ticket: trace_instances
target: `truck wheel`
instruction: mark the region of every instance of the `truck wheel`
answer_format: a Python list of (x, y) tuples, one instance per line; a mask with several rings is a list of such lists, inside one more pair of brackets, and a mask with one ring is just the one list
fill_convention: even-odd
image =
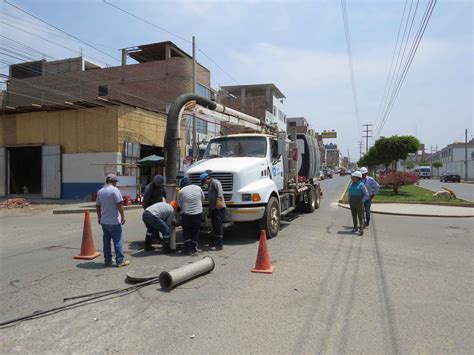
[(316, 205), (315, 190), (313, 186), (310, 186), (306, 193), (307, 193), (307, 203), (305, 203), (305, 212), (307, 213), (311, 213), (315, 211)]
[(260, 230), (266, 230), (267, 239), (270, 239), (274, 237), (278, 234), (280, 227), (280, 220), (281, 218), (280, 213), (280, 209), (278, 199), (275, 197), (271, 197), (266, 207), (265, 212), (260, 224)]

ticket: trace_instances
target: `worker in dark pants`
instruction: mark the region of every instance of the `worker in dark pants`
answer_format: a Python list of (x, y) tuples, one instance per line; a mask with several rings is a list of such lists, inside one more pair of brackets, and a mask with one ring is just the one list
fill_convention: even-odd
[(368, 191), (370, 198), (364, 201), (365, 221), (365, 227), (368, 227), (370, 223), (371, 206), (372, 200), (376, 194), (378, 194), (380, 190), (380, 186), (376, 180), (368, 175), (368, 169), (365, 167), (363, 167), (359, 170), (362, 174), (362, 181), (365, 185)]
[(351, 182), (348, 189), (349, 199), (349, 203), (353, 221), (353, 228), (352, 232), (358, 232), (359, 235), (363, 235), (364, 223), (364, 207), (363, 205), (364, 201), (370, 198), (366, 187), (362, 181), (362, 173), (359, 171), (355, 171), (351, 176)]
[[(161, 175), (155, 175), (152, 182), (147, 185), (142, 203), (143, 209), (147, 209), (150, 206), (159, 202), (166, 202), (166, 195), (164, 187), (164, 177)], [(159, 239), (159, 233), (156, 231), (153, 235), (147, 231), (145, 238), (145, 242), (144, 251), (152, 251), (155, 249), (152, 245), (153, 240)]]
[(172, 200), (169, 204), (165, 202), (159, 202), (154, 204), (150, 206), (143, 212), (142, 219), (144, 223), (147, 228), (147, 234), (151, 235), (155, 232), (162, 232), (163, 240), (162, 244), (164, 253), (171, 253), (170, 244), (170, 228), (175, 221), (175, 214), (178, 209), (178, 205), (176, 201)]
[(180, 208), (181, 218), (181, 224), (183, 229), (184, 249), (184, 253), (187, 255), (195, 255), (198, 251), (197, 247), (202, 218), (204, 194), (200, 186), (193, 185), (188, 177), (184, 177), (180, 183), (180, 190), (177, 199), (178, 204)]
[(208, 172), (205, 172), (200, 175), (200, 180), (202, 185), (207, 186), (208, 192), (209, 209), (211, 214), (213, 237), (211, 243), (211, 251), (223, 250), (223, 227), (226, 211), (226, 206), (222, 186), (219, 180), (211, 177)]

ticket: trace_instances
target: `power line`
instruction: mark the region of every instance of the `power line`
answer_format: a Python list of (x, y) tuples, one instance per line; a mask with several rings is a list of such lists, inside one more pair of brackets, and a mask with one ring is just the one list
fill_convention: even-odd
[[(102, 0), (105, 4), (110, 6), (135, 18), (152, 26), (168, 34), (177, 38), (182, 41), (192, 45), (192, 41), (189, 40), (184, 37), (173, 32), (146, 19), (135, 14), (116, 5), (106, 0)], [(196, 49), (211, 62), (221, 71), (237, 84), (239, 83), (235, 78), (226, 71), (203, 50), (196, 45)]]
[(120, 62), (120, 60), (113, 56), (90, 43), (83, 40), (63, 30), (48, 22), (29, 12), (9, 2), (7, 1), (9, 0), (4, 0), (5, 3), (10, 6), (36, 19), (62, 33), (90, 47), (119, 62)]
[(402, 17), (400, 22), (398, 31), (396, 41), (392, 55), (390, 67), (385, 83), (384, 88), (384, 92), (382, 96), (382, 100), (381, 100), (377, 114), (377, 119), (380, 117), (383, 105), (384, 101), (385, 103), (386, 96), (388, 93), (387, 88), (388, 90), (388, 86), (389, 80), (392, 74), (392, 70), (395, 57), (395, 54), (398, 47), (399, 38), (400, 36), (401, 30), (403, 26), (403, 22), (405, 15), (408, 0), (405, 0), (405, 4), (403, 10)]
[(352, 58), (353, 58), (351, 45), (349, 25), (347, 11), (347, 7), (346, 0), (341, 0), (341, 5), (343, 20), (345, 37), (347, 50), (349, 68), (351, 80), (352, 93), (353, 95), (355, 113), (357, 121), (357, 127), (360, 127), (360, 122), (358, 102), (356, 88), (355, 78), (353, 66), (353, 62)]
[(376, 132), (376, 137), (380, 134), (384, 126), (387, 121), (392, 110), (401, 88), (402, 87), (408, 72), (410, 68), (423, 36), (436, 4), (437, 0), (430, 0), (430, 2), (428, 3), (418, 29), (411, 46), (410, 51), (401, 71), (399, 71), (399, 76), (395, 82), (390, 99), (384, 111), (383, 115)]
[(390, 114), (396, 99), (401, 88), (407, 75), (407, 74), (422, 38), (429, 20), (434, 9), (434, 5), (436, 4), (436, 0), (430, 4), (433, 6), (427, 6), (422, 22), (416, 35), (415, 41), (413, 42), (408, 59), (403, 68), (402, 75), (397, 84), (396, 92), (394, 94), (389, 107), (383, 124), (387, 121), (389, 114)]

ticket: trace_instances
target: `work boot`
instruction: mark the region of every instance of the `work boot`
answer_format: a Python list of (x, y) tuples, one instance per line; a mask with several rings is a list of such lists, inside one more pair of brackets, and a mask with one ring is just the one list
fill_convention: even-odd
[(153, 236), (152, 234), (147, 232), (146, 235), (145, 239), (145, 243), (144, 250), (147, 251), (154, 251), (155, 249), (152, 245), (152, 240)]
[(166, 255), (167, 254), (171, 253), (170, 243), (170, 239), (169, 237), (167, 238), (163, 238), (162, 247), (163, 247), (163, 251)]
[(368, 219), (365, 223), (365, 227), (369, 227), (369, 225), (370, 221)]
[(359, 228), (358, 235), (361, 236), (363, 235), (363, 228), (361, 228), (363, 227)]
[(356, 228), (355, 226), (352, 230), (352, 233), (356, 233), (358, 230), (357, 226)]
[(223, 238), (222, 236), (218, 236), (214, 238), (213, 237), (213, 242), (212, 242), (210, 250), (213, 251), (218, 251), (223, 249)]

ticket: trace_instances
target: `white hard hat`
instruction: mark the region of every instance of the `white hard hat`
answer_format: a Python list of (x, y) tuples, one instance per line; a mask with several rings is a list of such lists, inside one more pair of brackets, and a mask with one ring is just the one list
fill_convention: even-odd
[(364, 174), (368, 173), (368, 169), (366, 167), (362, 167), (361, 169), (360, 167), (360, 171), (363, 175)]
[(355, 172), (351, 174), (351, 176), (355, 176), (359, 178), (362, 178), (362, 173), (359, 171), (355, 171)]

